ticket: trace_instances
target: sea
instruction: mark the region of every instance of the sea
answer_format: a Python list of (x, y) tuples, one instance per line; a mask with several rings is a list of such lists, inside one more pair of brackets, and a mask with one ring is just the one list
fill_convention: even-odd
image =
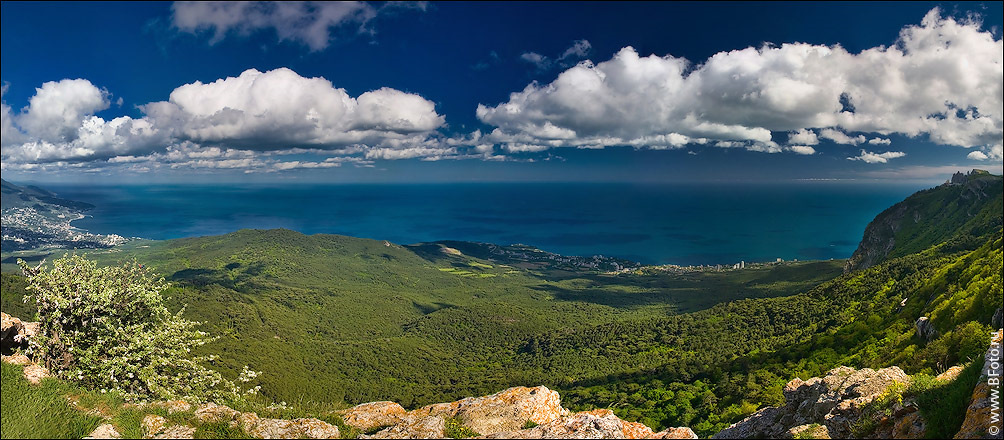
[(781, 184), (697, 183), (649, 184), (609, 183), (460, 183), (426, 184), (127, 185), (109, 186), (49, 185), (45, 186), (65, 198), (87, 202), (97, 206), (72, 225), (97, 233), (158, 240), (223, 234), (244, 228), (286, 228), (307, 234), (328, 233), (383, 240), (404, 244), (442, 240), (457, 240), (507, 244), (526, 244), (565, 255), (610, 255), (647, 264), (731, 264), (742, 261), (846, 259), (853, 253), (868, 222), (885, 209), (925, 186), (921, 185), (807, 181)]

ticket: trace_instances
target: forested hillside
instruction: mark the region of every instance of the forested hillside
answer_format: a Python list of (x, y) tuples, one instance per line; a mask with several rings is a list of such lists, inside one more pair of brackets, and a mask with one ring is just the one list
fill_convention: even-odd
[(982, 170), (973, 170), (967, 174), (958, 173), (943, 185), (916, 193), (882, 212), (867, 227), (859, 246), (847, 263), (846, 270), (863, 269), (891, 258), (912, 254), (941, 243), (953, 237), (977, 239), (991, 233), (1002, 225), (1002, 178)]
[[(702, 436), (714, 433), (763, 406), (780, 404), (782, 386), (792, 378), (820, 376), (834, 366), (871, 367), (900, 366), (909, 373), (933, 375), (977, 357), (986, 349), (991, 319), (1002, 304), (1001, 178), (981, 174), (970, 180), (980, 181), (981, 196), (966, 199), (964, 210), (957, 199), (971, 193), (962, 185), (946, 185), (916, 194), (903, 202), (922, 215), (899, 226), (893, 247), (866, 268), (841, 274), (842, 261), (809, 262), (721, 272), (656, 273), (645, 271), (611, 273), (536, 265), (522, 267), (468, 255), (443, 243), (409, 247), (386, 242), (329, 235), (307, 236), (288, 230), (244, 230), (222, 236), (139, 243), (88, 254), (106, 265), (134, 258), (175, 283), (166, 293), (174, 310), (187, 304), (185, 315), (221, 338), (204, 349), (221, 356), (216, 367), (234, 377), (244, 364), (260, 372), (264, 396), (277, 401), (357, 403), (390, 399), (409, 407), (495, 392), (516, 385), (543, 385), (561, 391), (565, 404), (574, 409), (610, 408), (626, 420), (639, 421), (651, 427), (689, 426)], [(31, 314), (30, 304), (17, 304), (24, 292), (18, 275), (3, 274), (3, 309)], [(914, 322), (925, 316), (936, 331), (920, 337)]]
[[(599, 324), (642, 321), (705, 309), (734, 299), (789, 296), (839, 275), (842, 261), (801, 262), (738, 271), (673, 274), (609, 274), (594, 270), (569, 271), (565, 265), (543, 266), (528, 269), (452, 252), (429, 251), (441, 245), (401, 246), (387, 242), (332, 235), (307, 236), (290, 230), (243, 230), (228, 235), (155, 242), (139, 242), (107, 251), (91, 251), (85, 255), (111, 265), (134, 258), (163, 275), (175, 285), (164, 294), (176, 310), (187, 304), (186, 317), (205, 323), (204, 329), (222, 337), (207, 349), (221, 354), (220, 369), (235, 375), (245, 364), (264, 373), (259, 377), (265, 394), (278, 401), (343, 401), (351, 403), (390, 399), (412, 406), (494, 392), (515, 384), (553, 382), (553, 377), (540, 366), (527, 364), (521, 354), (528, 341), (560, 329), (586, 329)], [(4, 273), (3, 309), (30, 315), (29, 304), (20, 303), (21, 277)], [(619, 372), (634, 371), (634, 366), (627, 362), (616, 367)]]

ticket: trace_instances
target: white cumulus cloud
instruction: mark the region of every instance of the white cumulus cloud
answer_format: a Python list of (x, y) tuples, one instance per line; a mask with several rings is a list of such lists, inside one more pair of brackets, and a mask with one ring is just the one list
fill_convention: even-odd
[(354, 98), (343, 89), (335, 87), (323, 77), (305, 78), (286, 67), (266, 72), (249, 69), (237, 77), (230, 77), (205, 84), (197, 82), (179, 87), (172, 92), (169, 100), (145, 105), (143, 109), (160, 127), (171, 130), (176, 137), (201, 143), (225, 143), (260, 150), (284, 149), (294, 147), (335, 147), (356, 144), (378, 144), (389, 139), (399, 139), (434, 130), (444, 124), (444, 117), (436, 113), (434, 103), (419, 96), (388, 88), (371, 91)]
[(852, 137), (839, 130), (831, 129), (824, 129), (820, 131), (820, 137), (830, 140), (838, 144), (851, 145), (857, 145), (865, 142), (867, 138), (863, 135)]
[(555, 147), (595, 147), (605, 145), (631, 145), (648, 137), (675, 134), (691, 138), (743, 143), (768, 152), (774, 149), (762, 147), (777, 130), (792, 133), (789, 144), (808, 146), (814, 136), (849, 145), (866, 143), (864, 134), (851, 136), (846, 133), (902, 134), (911, 137), (925, 135), (938, 144), (967, 147), (992, 145), (1004, 135), (1002, 42), (975, 20), (946, 17), (935, 7), (918, 24), (905, 27), (895, 42), (853, 54), (838, 45), (827, 46), (798, 43), (771, 45), (717, 53), (698, 65), (671, 55), (641, 55), (632, 47), (624, 47), (609, 60), (597, 63), (585, 61), (560, 73), (554, 81), (546, 84), (531, 83), (499, 105), (478, 105), (477, 116), (482, 122), (497, 127), (492, 136), (528, 144)]
[(879, 153), (869, 152), (862, 149), (860, 156), (850, 157), (846, 158), (849, 160), (862, 161), (869, 164), (882, 163), (887, 163), (889, 160), (897, 158), (903, 157), (907, 154), (903, 152), (892, 152)]
[(816, 153), (816, 151), (813, 147), (809, 146), (799, 145), (795, 145), (789, 147), (791, 151), (797, 154), (804, 155), (812, 155)]
[(303, 44), (315, 51), (325, 49), (332, 39), (332, 31), (342, 27), (348, 27), (363, 31), (365, 24), (377, 15), (377, 9), (364, 2), (347, 1), (337, 2), (283, 1), (279, 2), (221, 1), (183, 1), (172, 4), (173, 24), (179, 30), (191, 33), (212, 32), (211, 44), (218, 42), (231, 33), (244, 35), (263, 30), (274, 30), (280, 41), (287, 40)]
[(295, 149), (340, 150), (354, 149), (355, 154), (377, 148), (384, 150), (383, 157), (408, 156), (392, 151), (399, 149), (414, 151), (414, 145), (440, 142), (438, 130), (446, 120), (435, 111), (435, 104), (420, 96), (389, 88), (373, 90), (354, 97), (320, 77), (306, 78), (289, 69), (281, 68), (266, 72), (250, 69), (240, 75), (206, 83), (196, 82), (177, 87), (168, 99), (139, 106), (146, 116), (138, 119), (125, 116), (107, 121), (93, 114), (110, 106), (107, 92), (82, 79), (45, 83), (30, 100), (25, 110), (16, 116), (5, 103), (3, 109), (3, 160), (21, 163), (41, 163), (57, 161), (82, 161), (142, 155), (171, 150), (170, 146), (189, 143), (210, 152), (225, 149), (271, 152)]
[(977, 160), (983, 161), (988, 159), (988, 155), (980, 151), (971, 151), (967, 156), (968, 159)]
[(789, 133), (788, 142), (789, 144), (812, 145), (818, 145), (819, 142), (817, 134), (813, 131), (808, 129), (802, 129), (798, 131), (793, 133)]

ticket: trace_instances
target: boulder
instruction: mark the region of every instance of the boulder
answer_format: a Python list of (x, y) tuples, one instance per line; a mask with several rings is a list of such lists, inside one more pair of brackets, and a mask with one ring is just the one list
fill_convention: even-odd
[(898, 366), (877, 370), (867, 368), (859, 370), (847, 367), (839, 367), (829, 371), (826, 376), (805, 381), (796, 378), (788, 383), (783, 390), (785, 405), (778, 408), (769, 407), (760, 410), (743, 420), (714, 435), (713, 438), (746, 438), (757, 437), (780, 438), (790, 434), (789, 429), (803, 425), (821, 424), (827, 427), (828, 435), (838, 438), (846, 438), (852, 434), (851, 430), (861, 417), (864, 406), (885, 392), (891, 385), (909, 383), (909, 377)]
[(152, 414), (147, 414), (142, 420), (141, 425), (145, 438), (151, 438), (158, 434), (161, 434), (167, 426), (168, 422), (166, 418)]
[(696, 434), (688, 428), (672, 428), (656, 433), (642, 423), (623, 421), (611, 411), (606, 409), (597, 409), (563, 416), (549, 423), (530, 428), (511, 431), (499, 432), (484, 436), (484, 438), (509, 439), (580, 438), (639, 439), (697, 439)]
[(181, 400), (173, 400), (171, 401), (166, 401), (150, 403), (148, 406), (156, 408), (162, 408), (166, 410), (169, 414), (173, 414), (179, 412), (185, 412), (190, 411), (192, 407), (191, 403)]
[(953, 366), (944, 372), (936, 376), (934, 380), (943, 381), (954, 381), (964, 369), (962, 366)]
[(29, 365), (33, 363), (28, 357), (23, 354), (15, 354), (10, 356), (0, 355), (0, 359), (4, 362), (16, 365)]
[(485, 436), (485, 438), (528, 439), (562, 438), (575, 439), (625, 438), (623, 430), (623, 421), (608, 410), (592, 410), (573, 414), (533, 428), (512, 431), (500, 432)]
[(991, 320), (991, 328), (999, 328), (1004, 327), (1004, 314), (1002, 314), (1002, 309), (1003, 308), (999, 307), (994, 314)]
[(915, 325), (918, 336), (925, 341), (928, 342), (936, 338), (939, 334), (930, 321), (927, 317), (921, 317), (916, 320)]
[(441, 416), (447, 418), (456, 417), (462, 424), (483, 435), (488, 435), (500, 432), (520, 430), (529, 421), (542, 425), (557, 420), (568, 412), (560, 406), (560, 394), (543, 386), (533, 387), (514, 387), (489, 396), (463, 399), (457, 402), (436, 404), (420, 408), (409, 413), (412, 417)]
[(17, 346), (14, 338), (23, 333), (24, 326), (20, 319), (11, 316), (0, 311), (0, 352), (5, 355), (11, 355)]
[(158, 439), (194, 439), (196, 428), (190, 426), (178, 425), (172, 425), (167, 427), (160, 433), (151, 438)]
[(698, 437), (692, 429), (688, 427), (672, 427), (665, 430), (657, 432), (645, 438), (654, 439), (698, 439)]
[(372, 435), (362, 435), (358, 438), (365, 439), (434, 439), (445, 438), (445, 431), (446, 421), (444, 417), (439, 415), (431, 415), (427, 416), (407, 416), (401, 423), (382, 430)]
[(194, 417), (199, 423), (232, 422), (240, 413), (228, 407), (212, 403), (207, 403), (199, 406), (194, 413)]
[(199, 405), (194, 414), (194, 418), (202, 423), (217, 422), (227, 422), (232, 426), (239, 427), (252, 436), (262, 438), (281, 438), (286, 439), (305, 438), (316, 439), (339, 438), (340, 433), (337, 427), (317, 419), (311, 418), (303, 418), (291, 420), (262, 418), (251, 412), (238, 412), (228, 407), (211, 403)]
[(397, 403), (388, 401), (381, 401), (361, 404), (337, 413), (342, 416), (344, 423), (366, 432), (379, 427), (384, 427), (394, 425), (401, 422), (407, 414), (407, 411)]
[(86, 437), (83, 439), (117, 439), (121, 438), (121, 434), (117, 430), (112, 424), (105, 423), (105, 424), (100, 425), (96, 428)]
[(799, 425), (793, 428), (789, 429), (787, 434), (783, 438), (833, 438), (829, 436), (829, 430), (824, 426), (815, 423), (810, 425)]
[(48, 369), (39, 365), (35, 364), (31, 364), (24, 367), (24, 376), (30, 383), (35, 385), (39, 384), (42, 379), (52, 377)]
[(829, 431), (825, 426), (817, 424), (808, 424), (806, 425), (801, 425), (791, 428), (788, 432), (785, 438), (801, 438), (824, 439), (830, 439)]
[(307, 438), (312, 439), (325, 439), (340, 438), (340, 433), (337, 427), (314, 418), (302, 418), (293, 420), (260, 418), (253, 413), (247, 412), (238, 416), (237, 423), (246, 432), (252, 436), (260, 438), (291, 439)]

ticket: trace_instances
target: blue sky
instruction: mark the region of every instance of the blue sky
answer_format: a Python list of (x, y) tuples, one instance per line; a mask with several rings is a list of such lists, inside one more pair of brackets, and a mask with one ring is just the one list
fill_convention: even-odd
[(762, 181), (818, 179), (942, 181), (952, 170), (978, 167), (1002, 172), (1002, 3), (973, 3), (458, 3), (229, 4), (3, 2), (0, 6), (0, 78), (3, 82), (3, 178), (39, 181), (203, 182), (208, 181), (644, 181), (713, 180)]

